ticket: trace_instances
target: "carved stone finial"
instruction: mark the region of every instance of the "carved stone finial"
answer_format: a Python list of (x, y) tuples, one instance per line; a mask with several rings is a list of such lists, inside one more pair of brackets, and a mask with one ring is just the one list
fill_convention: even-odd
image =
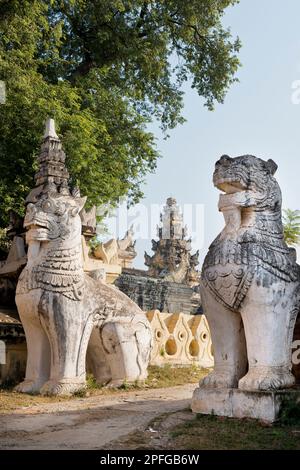
[(55, 127), (55, 123), (54, 119), (50, 118), (48, 118), (46, 122), (45, 128), (45, 132), (43, 137), (44, 139), (49, 138), (51, 138), (59, 140), (59, 138), (57, 134), (56, 133)]
[(39, 156), (37, 157), (38, 169), (35, 175), (35, 188), (31, 191), (26, 200), (26, 202), (35, 202), (40, 198), (42, 194), (59, 192), (65, 195), (69, 195), (69, 174), (65, 164), (66, 156), (63, 150), (61, 142), (55, 130), (55, 123), (53, 119), (48, 119), (46, 123), (43, 139)]
[(62, 148), (61, 142), (55, 131), (54, 119), (48, 119), (46, 125), (46, 130), (44, 136), (44, 140), (42, 144), (40, 154), (38, 158), (39, 169), (35, 176), (36, 186), (53, 181), (57, 186), (68, 187), (69, 174), (65, 164), (66, 156)]

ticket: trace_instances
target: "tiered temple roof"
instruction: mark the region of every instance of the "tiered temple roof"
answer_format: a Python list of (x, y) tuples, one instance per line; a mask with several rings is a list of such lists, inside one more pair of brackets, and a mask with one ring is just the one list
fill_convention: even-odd
[(199, 281), (199, 272), (195, 269), (198, 264), (198, 251), (192, 255), (191, 239), (187, 238), (187, 229), (183, 224), (183, 216), (175, 199), (171, 197), (167, 199), (163, 211), (160, 216), (160, 224), (158, 228), (158, 240), (152, 240), (152, 244), (153, 256), (148, 255), (145, 251), (145, 263), (148, 268), (148, 274), (153, 277), (161, 278), (167, 281), (176, 282), (191, 285), (196, 285)]

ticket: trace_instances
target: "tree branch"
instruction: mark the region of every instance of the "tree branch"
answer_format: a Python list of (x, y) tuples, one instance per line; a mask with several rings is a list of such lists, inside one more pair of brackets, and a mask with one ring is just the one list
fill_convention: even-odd
[(178, 21), (179, 20), (175, 20), (172, 18), (168, 18), (167, 21), (182, 27), (186, 27), (191, 29), (194, 31), (194, 35), (195, 39), (197, 39), (201, 41), (204, 41), (208, 46), (209, 44), (209, 42), (205, 36), (201, 35), (196, 25), (194, 25)]

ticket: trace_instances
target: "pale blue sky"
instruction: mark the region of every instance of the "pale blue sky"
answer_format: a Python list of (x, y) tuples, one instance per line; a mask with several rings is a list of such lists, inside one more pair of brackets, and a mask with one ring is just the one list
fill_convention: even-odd
[[(161, 204), (170, 195), (174, 195), (180, 204), (203, 204), (204, 210), (203, 230), (204, 242), (193, 246), (200, 249), (200, 257), (202, 261), (208, 247), (223, 226), (223, 220), (217, 209), (218, 192), (212, 185), (212, 174), (215, 161), (224, 153), (234, 156), (245, 154), (252, 154), (265, 159), (272, 158), (280, 166), (276, 175), (281, 186), (283, 195), (283, 207), (300, 208), (300, 106), (292, 103), (292, 83), (300, 78), (300, 0), (241, 0), (239, 4), (230, 9), (224, 18), (223, 24), (230, 27), (234, 36), (238, 35), (243, 43), (239, 57), (243, 65), (238, 73), (239, 83), (234, 84), (229, 91), (223, 105), (217, 105), (214, 112), (209, 112), (203, 105), (203, 100), (187, 86), (186, 90), (184, 114), (188, 122), (172, 131), (168, 140), (164, 141), (157, 128), (153, 127), (162, 156), (158, 163), (156, 173), (148, 176), (144, 189), (145, 197), (142, 202), (148, 206), (152, 204)], [(143, 267), (143, 253), (145, 249), (151, 253), (151, 243), (150, 239), (137, 241), (138, 256), (134, 266)]]

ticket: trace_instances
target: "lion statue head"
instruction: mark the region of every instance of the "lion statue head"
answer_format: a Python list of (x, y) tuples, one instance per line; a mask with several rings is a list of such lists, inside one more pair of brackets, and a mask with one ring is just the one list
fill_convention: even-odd
[(223, 155), (216, 163), (213, 178), (214, 185), (221, 191), (228, 195), (245, 192), (249, 193), (249, 201), (256, 198), (257, 205), (264, 208), (268, 206), (272, 208), (281, 204), (281, 192), (278, 184), (274, 176), (277, 169), (276, 163), (270, 159), (266, 161), (251, 155), (244, 155), (233, 158), (227, 155)]
[(41, 242), (46, 242), (60, 239), (63, 240), (74, 238), (81, 233), (81, 222), (79, 214), (86, 201), (86, 198), (76, 197), (58, 194), (45, 193), (36, 203), (27, 203), (26, 213), (24, 221), (24, 227), (28, 228), (27, 237), (27, 241), (33, 240)]

